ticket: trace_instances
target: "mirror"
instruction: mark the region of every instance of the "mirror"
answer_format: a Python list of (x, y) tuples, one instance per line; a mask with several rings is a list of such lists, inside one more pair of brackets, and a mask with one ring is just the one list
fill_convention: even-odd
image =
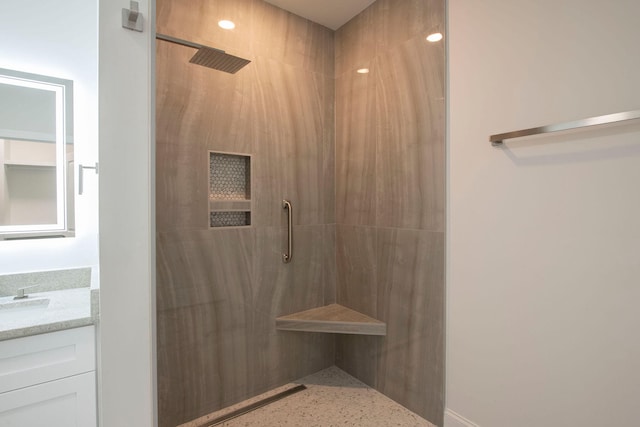
[(72, 236), (74, 231), (74, 215), (73, 110), (73, 81), (4, 69), (0, 69), (0, 239), (59, 237)]

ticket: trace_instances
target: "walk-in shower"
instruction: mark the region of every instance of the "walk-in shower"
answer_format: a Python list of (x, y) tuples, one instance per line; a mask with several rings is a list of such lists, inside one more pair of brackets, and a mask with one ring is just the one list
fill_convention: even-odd
[[(158, 391), (159, 427), (175, 427), (205, 417), (321, 371), (337, 367), (434, 424), (442, 425), (444, 410), (445, 122), (444, 43), (428, 43), (427, 35), (444, 31), (445, 0), (376, 0), (336, 31), (261, 0), (157, 0), (156, 87), (156, 176)], [(194, 64), (230, 71), (229, 55), (189, 41), (204, 42), (252, 60), (236, 74), (218, 73)], [(228, 31), (215, 24), (227, 18), (237, 25)], [(199, 49), (204, 58), (190, 58), (188, 48)], [(369, 74), (356, 73), (366, 67)]]

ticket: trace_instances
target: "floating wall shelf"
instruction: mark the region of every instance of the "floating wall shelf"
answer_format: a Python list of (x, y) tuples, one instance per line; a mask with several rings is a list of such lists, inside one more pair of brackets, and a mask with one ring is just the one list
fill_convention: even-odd
[(280, 330), (346, 334), (369, 335), (375, 335), (382, 336), (386, 335), (386, 323), (380, 321), (338, 304), (331, 304), (326, 306), (316, 308), (276, 318), (276, 329)]
[(251, 211), (251, 200), (220, 200), (210, 199), (209, 201), (210, 211), (225, 211), (229, 212), (238, 211)]

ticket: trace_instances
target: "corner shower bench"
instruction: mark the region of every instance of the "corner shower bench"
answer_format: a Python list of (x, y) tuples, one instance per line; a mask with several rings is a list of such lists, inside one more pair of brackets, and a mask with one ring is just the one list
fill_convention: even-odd
[(356, 311), (338, 304), (329, 304), (329, 305), (283, 316), (276, 317), (276, 329), (280, 330), (346, 334), (369, 335), (375, 335), (382, 336), (386, 335), (386, 323), (380, 321)]

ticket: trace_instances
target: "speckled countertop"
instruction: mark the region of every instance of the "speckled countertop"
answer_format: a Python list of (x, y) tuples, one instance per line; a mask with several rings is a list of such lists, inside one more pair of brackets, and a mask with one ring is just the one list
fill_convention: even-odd
[(22, 311), (14, 313), (8, 310), (15, 310), (15, 302), (12, 296), (0, 297), (0, 341), (94, 324), (98, 317), (98, 289), (92, 289), (88, 287), (67, 289), (44, 292), (38, 292), (28, 293), (29, 297), (19, 301)]

